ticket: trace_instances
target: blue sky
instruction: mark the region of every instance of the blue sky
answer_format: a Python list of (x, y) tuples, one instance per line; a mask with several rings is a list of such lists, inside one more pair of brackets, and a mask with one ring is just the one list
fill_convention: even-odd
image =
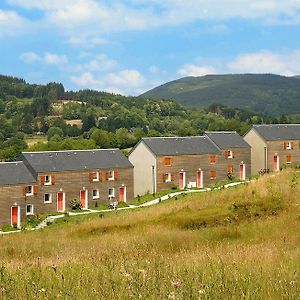
[(66, 88), (75, 90), (89, 88), (131, 95), (136, 95), (165, 82), (187, 76), (200, 76), (208, 74), (241, 73), (274, 73), (291, 76), (300, 74), (300, 0), (171, 0), (117, 0), (0, 0), (0, 73), (21, 77), (32, 83), (62, 82)]

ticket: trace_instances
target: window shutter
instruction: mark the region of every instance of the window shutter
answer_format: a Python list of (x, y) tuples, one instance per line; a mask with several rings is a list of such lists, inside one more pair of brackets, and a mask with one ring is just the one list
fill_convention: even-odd
[(300, 141), (299, 143), (299, 150), (300, 148)]
[(166, 180), (166, 174), (162, 174), (162, 181), (165, 182)]
[(232, 155), (233, 159), (235, 156), (235, 152), (236, 151), (232, 150)]
[(171, 179), (172, 183), (174, 180), (174, 176), (175, 175), (171, 174)]
[(225, 150), (225, 158), (228, 159), (228, 150)]
[(286, 158), (286, 163), (291, 163), (292, 162), (291, 155), (287, 155)]
[(210, 172), (211, 174), (211, 179), (217, 178), (216, 177), (216, 171), (212, 171)]
[(119, 174), (118, 170), (115, 170), (114, 173), (114, 180), (118, 180), (118, 176)]
[(33, 187), (33, 194), (36, 195), (37, 195), (38, 191), (38, 187), (39, 186), (35, 185)]
[(291, 149), (294, 149), (294, 142), (291, 142)]
[(284, 149), (288, 148), (287, 147), (287, 143), (285, 141), (284, 143)]
[(22, 189), (22, 193), (25, 198), (26, 195), (26, 187), (23, 187)]
[(89, 175), (89, 181), (92, 182), (93, 182), (93, 172), (90, 172)]
[(171, 158), (169, 157), (165, 157), (164, 162), (165, 162), (165, 166), (170, 166), (171, 164)]
[(103, 181), (102, 180), (103, 175), (102, 177), (102, 171), (99, 171), (99, 181)]
[(110, 179), (109, 178), (109, 173), (110, 172), (106, 171), (106, 180)]
[(44, 185), (45, 183), (45, 176), (41, 176), (41, 185)]
[(55, 185), (56, 183), (56, 176), (52, 175), (51, 177), (51, 181), (52, 185)]

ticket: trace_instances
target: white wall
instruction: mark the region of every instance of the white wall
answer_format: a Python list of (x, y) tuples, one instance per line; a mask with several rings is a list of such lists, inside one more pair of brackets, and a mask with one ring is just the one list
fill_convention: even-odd
[(129, 160), (134, 166), (134, 196), (140, 195), (141, 196), (147, 193), (154, 193), (153, 188), (153, 173), (152, 166), (154, 166), (154, 172), (155, 190), (156, 188), (156, 158), (154, 155), (143, 142), (140, 142), (129, 156)]
[(259, 171), (265, 168), (265, 152), (264, 147), (268, 146), (267, 145), (263, 138), (252, 128), (244, 137), (244, 139), (251, 147), (251, 174), (253, 175), (257, 175)]

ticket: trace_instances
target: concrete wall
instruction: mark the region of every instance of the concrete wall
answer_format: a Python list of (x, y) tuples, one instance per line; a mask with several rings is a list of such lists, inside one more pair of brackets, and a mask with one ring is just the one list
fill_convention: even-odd
[(253, 175), (257, 175), (259, 171), (263, 170), (265, 167), (265, 152), (264, 147), (268, 146), (267, 145), (263, 138), (252, 128), (244, 137), (244, 139), (251, 147), (251, 174)]
[[(154, 155), (144, 143), (140, 142), (129, 156), (129, 160), (134, 166), (134, 194), (135, 196), (139, 195), (143, 195), (147, 193), (151, 193), (156, 192), (152, 189), (156, 189), (156, 158)], [(154, 167), (154, 174), (153, 171), (153, 165)]]

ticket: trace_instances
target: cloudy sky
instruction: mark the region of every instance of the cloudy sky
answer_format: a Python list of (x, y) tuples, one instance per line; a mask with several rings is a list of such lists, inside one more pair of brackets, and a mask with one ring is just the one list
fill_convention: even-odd
[(133, 95), (140, 93), (165, 82), (186, 76), (199, 76), (207, 74), (240, 73), (275, 73), (289, 76), (300, 74), (300, 0), (120, 0), (0, 0), (0, 74), (19, 76), (32, 83), (62, 82), (67, 89), (89, 88)]

